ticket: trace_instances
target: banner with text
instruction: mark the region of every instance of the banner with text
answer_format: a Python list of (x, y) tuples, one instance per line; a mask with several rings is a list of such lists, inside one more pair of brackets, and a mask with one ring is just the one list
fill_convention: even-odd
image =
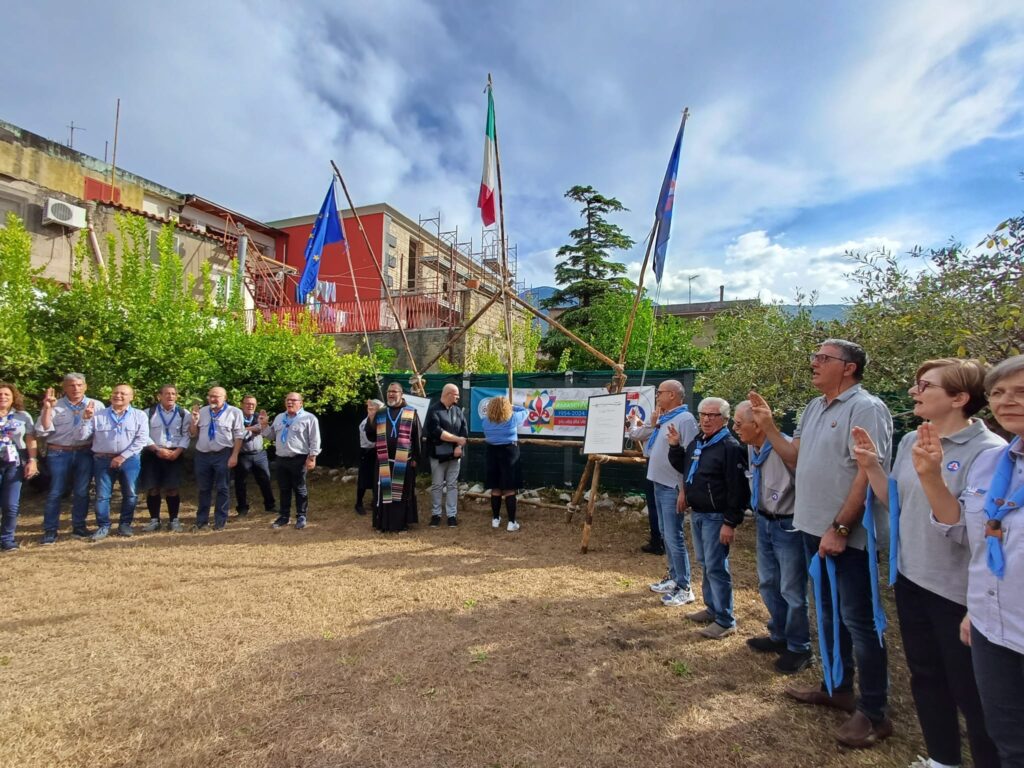
[[(513, 390), (513, 404), (525, 407), (529, 414), (527, 420), (519, 431), (520, 436), (583, 437), (586, 431), (589, 397), (597, 395), (607, 395), (607, 389), (600, 387), (583, 388), (517, 388)], [(654, 386), (624, 388), (627, 398), (626, 417), (631, 418), (636, 411), (641, 419), (646, 421), (654, 408)], [(507, 389), (473, 387), (471, 391), (471, 432), (482, 433), (482, 418), (488, 402), (492, 397), (507, 395)]]

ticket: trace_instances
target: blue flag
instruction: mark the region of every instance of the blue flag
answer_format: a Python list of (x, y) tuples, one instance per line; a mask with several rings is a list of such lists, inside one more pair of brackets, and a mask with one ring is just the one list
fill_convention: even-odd
[(320, 263), (325, 245), (330, 243), (344, 242), (344, 234), (338, 215), (334, 189), (333, 177), (330, 187), (310, 234), (305, 253), (305, 266), (296, 290), (296, 299), (299, 304), (303, 304), (308, 294), (317, 287)]
[(662, 187), (656, 211), (656, 240), (653, 269), (657, 280), (660, 285), (664, 269), (673, 211), (676, 180), (678, 169), (681, 145), (685, 123), (684, 119), (679, 128)]

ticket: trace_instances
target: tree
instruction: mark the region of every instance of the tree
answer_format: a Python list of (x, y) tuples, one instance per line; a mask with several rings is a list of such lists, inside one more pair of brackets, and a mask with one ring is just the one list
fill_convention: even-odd
[(31, 269), (31, 239), (22, 223), (13, 213), (9, 213), (4, 227), (0, 228), (0, 380), (17, 382), (19, 375), (32, 374), (37, 369), (42, 352), (39, 335), (31, 330), (31, 308), (35, 300), (33, 283), (40, 271)]
[[(576, 334), (591, 324), (590, 310), (593, 304), (608, 293), (628, 293), (635, 290), (635, 285), (625, 277), (626, 266), (610, 259), (610, 253), (617, 250), (629, 250), (635, 243), (620, 227), (607, 221), (606, 215), (628, 210), (615, 198), (604, 197), (590, 186), (576, 185), (566, 192), (565, 197), (582, 204), (581, 216), (586, 224), (569, 232), (573, 243), (562, 246), (556, 254), (562, 261), (555, 266), (556, 283), (562, 287), (542, 303), (546, 309), (569, 306), (559, 318), (559, 322)], [(550, 332), (543, 343), (544, 351), (558, 358), (569, 342), (563, 335)]]
[[(443, 360), (437, 362), (442, 373), (460, 373), (464, 371), (476, 373), (500, 373), (508, 371), (508, 356), (506, 349), (505, 320), (499, 321), (498, 332), (494, 335), (486, 335), (470, 330), (467, 336), (466, 345), (467, 352), (464, 363), (460, 365)], [(519, 373), (537, 371), (537, 353), (542, 335), (534, 325), (531, 317), (524, 317), (512, 323), (512, 360), (513, 370)]]

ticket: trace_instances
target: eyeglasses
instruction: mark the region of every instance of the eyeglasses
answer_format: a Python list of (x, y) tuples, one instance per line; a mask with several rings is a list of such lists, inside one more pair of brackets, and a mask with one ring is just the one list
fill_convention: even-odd
[(1024, 404), (1024, 388), (1019, 388), (1007, 389), (997, 388), (988, 393), (988, 401), (993, 404), (1004, 402), (1015, 402)]
[(702, 412), (698, 412), (698, 416), (701, 418), (709, 418), (707, 419), (715, 418), (719, 418), (723, 417), (721, 413)]
[(917, 391), (922, 393), (930, 387), (940, 386), (935, 383), (927, 380), (922, 379), (918, 379), (914, 381), (913, 385), (917, 390)]
[(837, 360), (846, 363), (851, 362), (844, 358), (822, 353), (817, 353), (809, 355), (809, 360), (812, 364), (816, 363), (823, 364), (830, 360)]

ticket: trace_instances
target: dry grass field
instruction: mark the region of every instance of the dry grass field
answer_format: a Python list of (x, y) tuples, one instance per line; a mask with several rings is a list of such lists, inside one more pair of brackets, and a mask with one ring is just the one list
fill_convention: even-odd
[(39, 547), (40, 497), (27, 497), (19, 531), (23, 549), (0, 558), (3, 609), (0, 631), (0, 766), (34, 766), (465, 766), (470, 767), (623, 766), (906, 766), (921, 748), (896, 631), (890, 631), (895, 737), (871, 751), (843, 750), (829, 735), (844, 715), (789, 703), (781, 692), (793, 680), (779, 676), (743, 642), (761, 631), (766, 615), (756, 591), (751, 524), (740, 529), (734, 561), (740, 634), (719, 642), (700, 639), (680, 609), (661, 608), (646, 585), (663, 574), (663, 559), (639, 553), (645, 522), (634, 513), (605, 515), (597, 520), (590, 554), (578, 553), (579, 524), (567, 525), (559, 512), (523, 507), (521, 532), (492, 531), (485, 504), (466, 502), (457, 529), (420, 527), (400, 535), (380, 535), (351, 511), (352, 486), (319, 476), (311, 486), (310, 528), (272, 531), (270, 514), (233, 518), (223, 533), (145, 534), (88, 545), (63, 533), (56, 547)]

